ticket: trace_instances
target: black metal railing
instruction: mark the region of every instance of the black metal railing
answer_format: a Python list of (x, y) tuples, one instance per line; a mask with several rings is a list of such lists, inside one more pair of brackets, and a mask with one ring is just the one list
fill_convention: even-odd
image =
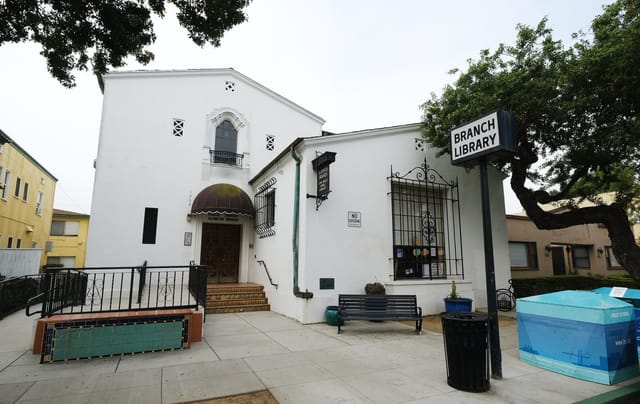
[[(198, 310), (199, 306), (206, 307), (206, 266), (193, 265), (183, 266), (148, 266), (144, 265), (137, 267), (105, 267), (79, 268), (50, 271), (44, 276), (40, 293), (28, 300), (25, 314), (30, 315), (40, 313), (42, 317), (58, 314), (114, 312), (122, 311), (191, 308)], [(42, 302), (41, 310), (31, 311), (31, 306)]]
[(138, 270), (139, 274), (140, 274), (138, 286), (138, 296), (137, 303), (140, 305), (143, 292), (146, 282), (146, 275), (147, 261), (145, 260), (143, 264)]
[(237, 167), (242, 167), (242, 164), (244, 155), (233, 152), (217, 150), (210, 150), (210, 163), (220, 164), (224, 164)]
[(191, 264), (189, 268), (189, 290), (191, 294), (195, 297), (197, 304), (206, 309), (207, 277), (207, 266), (197, 265)]
[(0, 281), (0, 319), (8, 315), (25, 308), (28, 300), (41, 292), (42, 278), (43, 275), (37, 274), (11, 278)]
[(275, 289), (278, 289), (278, 284), (274, 283), (270, 274), (268, 268), (266, 264), (263, 260), (257, 260), (256, 262), (260, 264), (264, 267), (267, 276), (271, 285), (275, 287)]

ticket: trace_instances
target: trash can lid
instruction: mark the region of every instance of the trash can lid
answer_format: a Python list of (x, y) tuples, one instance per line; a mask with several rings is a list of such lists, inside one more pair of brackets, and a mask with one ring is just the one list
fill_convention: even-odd
[(486, 313), (464, 312), (446, 312), (441, 314), (441, 318), (447, 320), (468, 321), (472, 322), (479, 321), (488, 321), (488, 316)]

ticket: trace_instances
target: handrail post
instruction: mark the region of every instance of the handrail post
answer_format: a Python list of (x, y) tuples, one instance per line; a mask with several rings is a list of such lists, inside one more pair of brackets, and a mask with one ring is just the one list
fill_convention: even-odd
[(131, 268), (130, 291), (129, 289), (129, 302), (128, 309), (131, 310), (132, 308), (133, 288), (134, 284), (134, 280), (135, 268)]

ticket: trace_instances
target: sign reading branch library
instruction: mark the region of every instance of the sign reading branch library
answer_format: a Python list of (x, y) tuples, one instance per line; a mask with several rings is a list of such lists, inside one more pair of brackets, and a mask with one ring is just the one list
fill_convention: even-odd
[(513, 118), (511, 114), (505, 111), (497, 111), (490, 114), (463, 125), (457, 127), (451, 130), (451, 154), (452, 164), (456, 165), (476, 158), (490, 154), (497, 156), (504, 152), (511, 153), (516, 152), (516, 145), (515, 126)]

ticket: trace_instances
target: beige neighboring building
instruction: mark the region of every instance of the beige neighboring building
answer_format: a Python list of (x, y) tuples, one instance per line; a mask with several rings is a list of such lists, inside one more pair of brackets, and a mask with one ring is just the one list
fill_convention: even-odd
[(506, 215), (512, 278), (526, 278), (570, 274), (575, 273), (585, 275), (601, 275), (622, 274), (626, 272), (616, 260), (611, 251), (611, 243), (607, 230), (604, 226), (596, 224), (579, 225), (557, 230), (539, 230), (531, 219), (523, 215)]
[[(606, 226), (599, 224), (579, 225), (557, 230), (539, 230), (531, 219), (523, 211), (516, 214), (506, 215), (512, 278), (523, 278), (570, 274), (595, 275), (603, 275), (622, 274), (627, 273), (617, 261), (611, 250), (611, 243)], [(636, 243), (640, 243), (640, 214), (634, 214), (631, 219), (636, 223), (632, 225)], [(562, 201), (556, 203), (540, 206), (546, 211), (557, 213), (567, 209), (561, 207)], [(615, 193), (610, 192), (599, 195), (603, 204), (612, 204), (615, 199)], [(578, 202), (578, 207), (594, 206), (594, 202), (586, 201)]]
[(90, 216), (86, 214), (57, 209), (53, 209), (53, 216), (50, 234), (50, 240), (52, 244), (52, 249), (48, 254), (46, 263), (48, 267), (77, 268), (85, 267), (86, 245)]

